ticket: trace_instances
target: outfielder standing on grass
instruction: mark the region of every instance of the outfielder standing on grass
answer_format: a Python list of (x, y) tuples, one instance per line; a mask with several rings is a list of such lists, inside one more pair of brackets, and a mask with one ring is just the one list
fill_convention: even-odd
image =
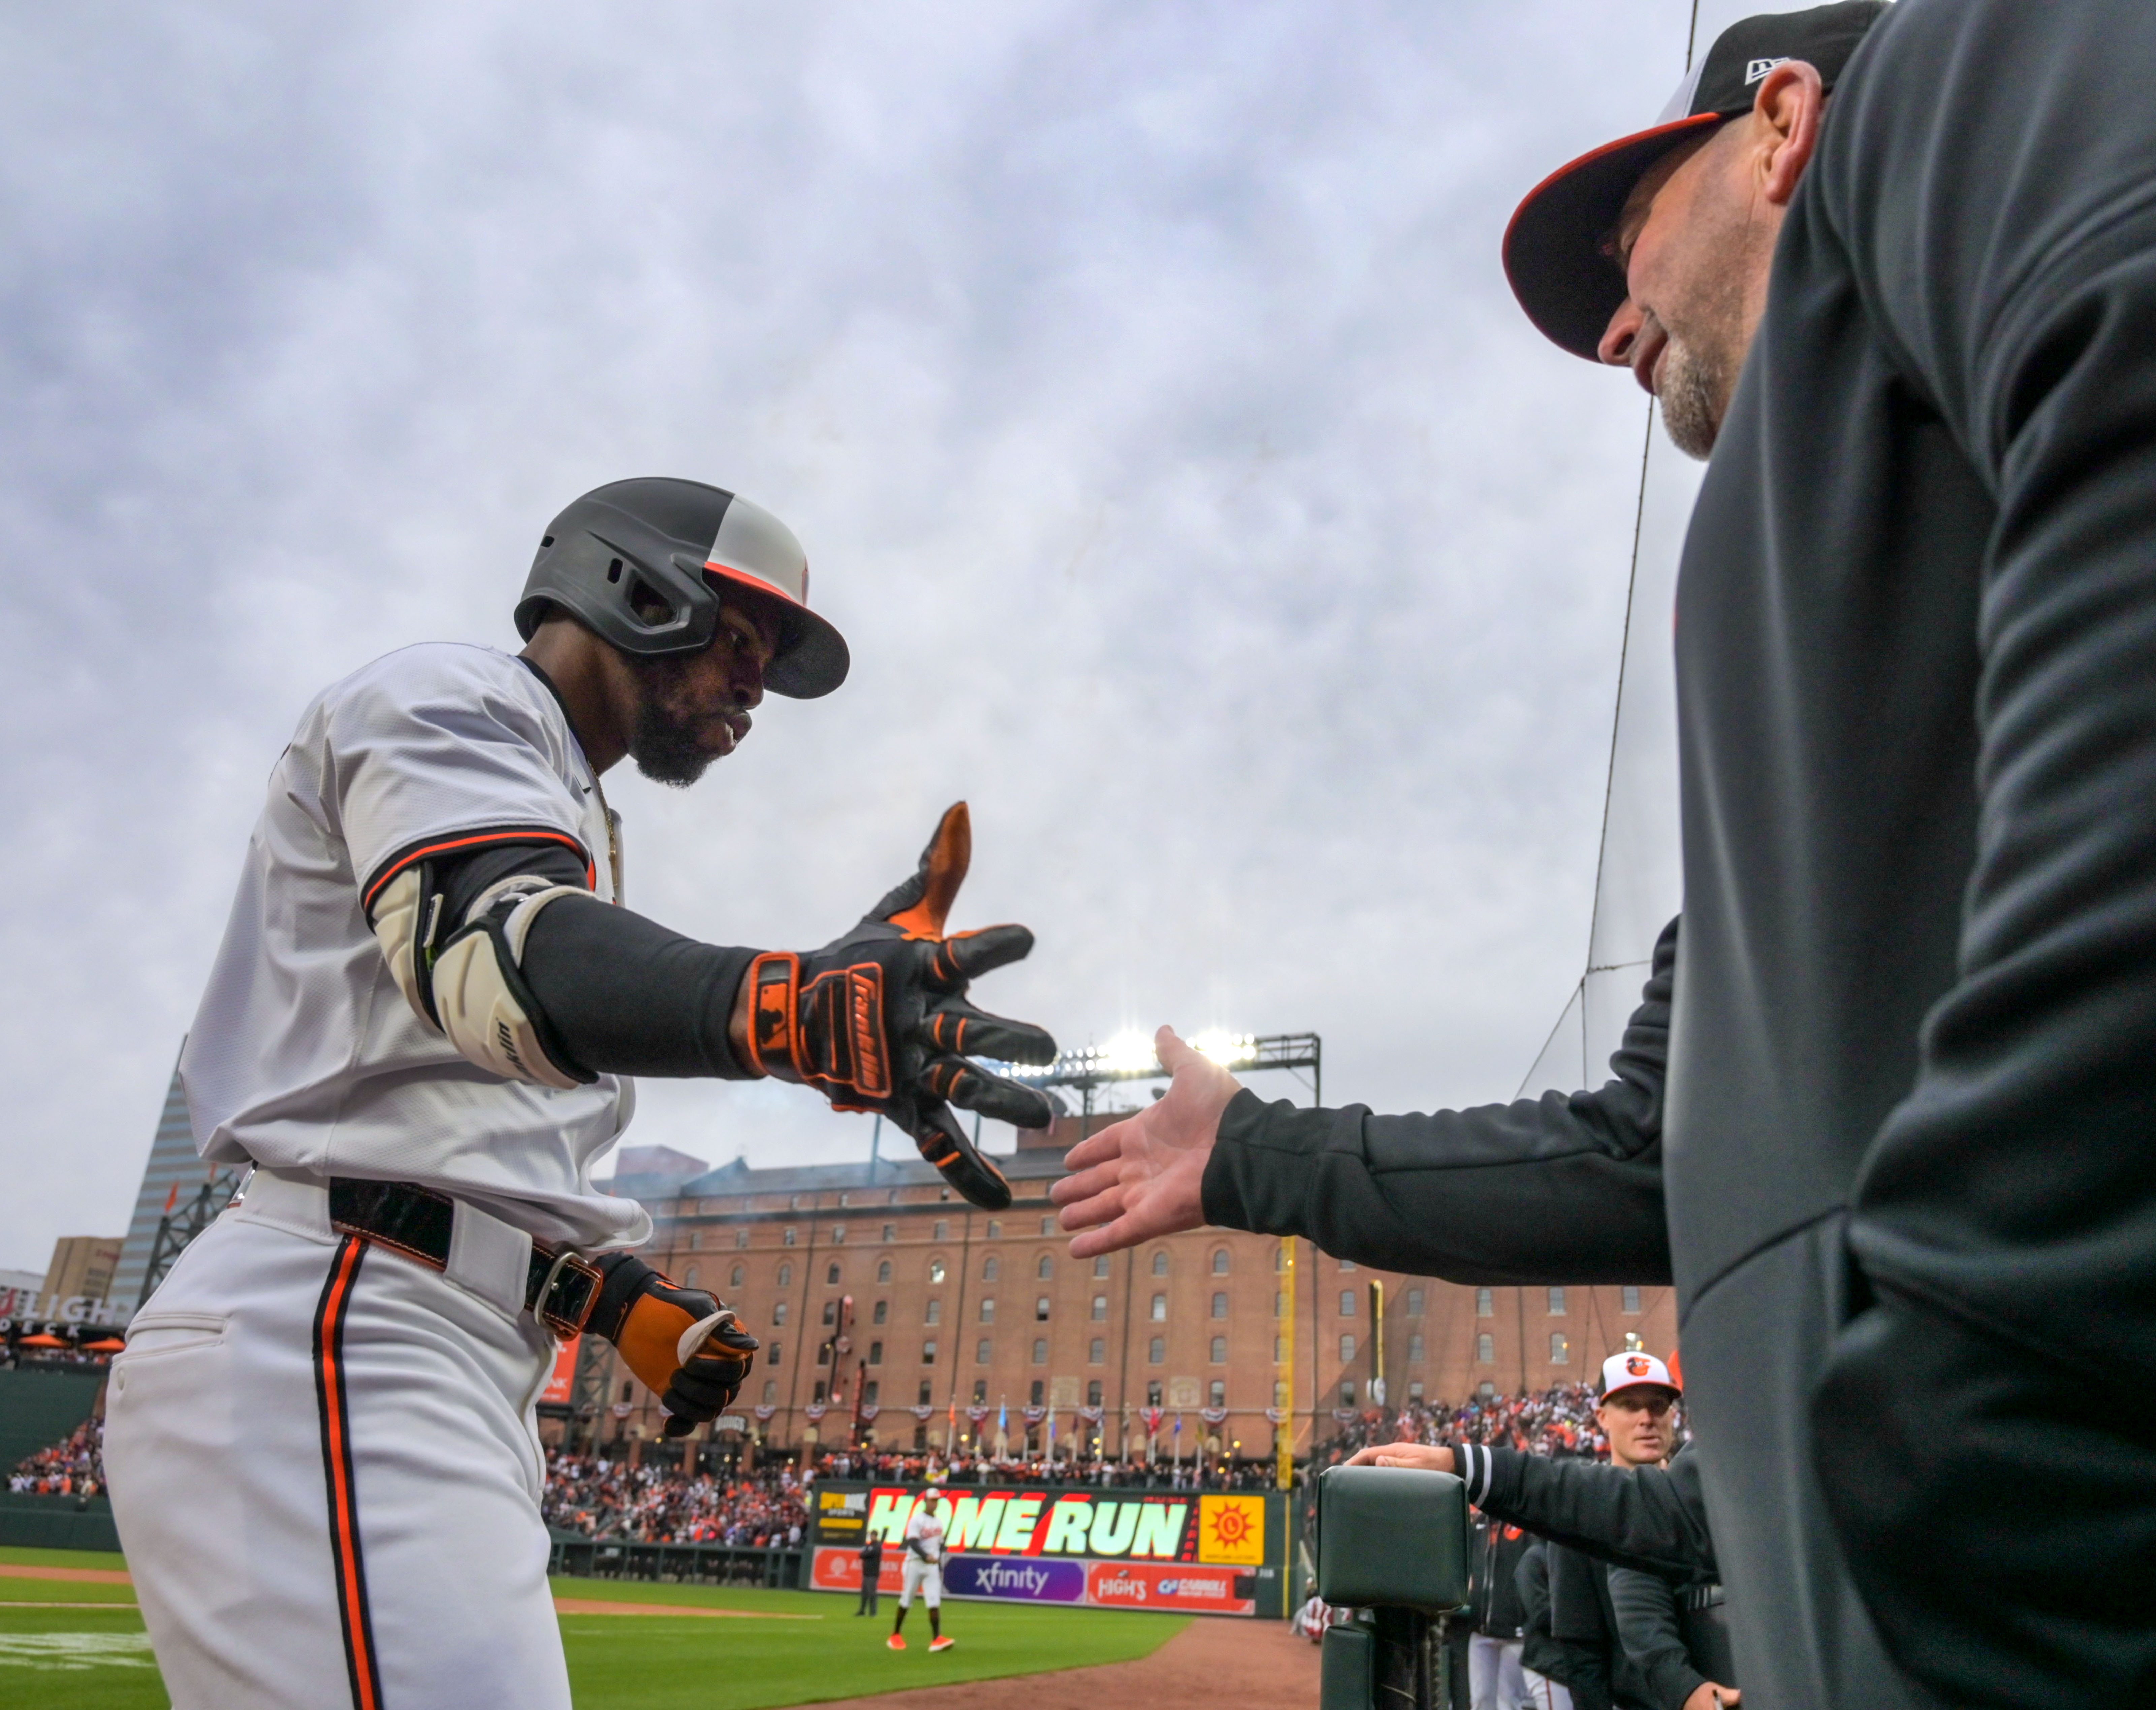
[(888, 1648), (898, 1651), (907, 1648), (901, 1633), (911, 1603), (917, 1592), (926, 1605), (932, 1629), (931, 1652), (951, 1649), (955, 1641), (940, 1632), (940, 1609), (942, 1590), (942, 1571), (946, 1555), (942, 1499), (932, 1494), (916, 1507), (903, 1530), (904, 1554), (901, 1591), (893, 1631), (887, 1640)]
[(733, 1398), (758, 1345), (712, 1295), (680, 1286), (628, 1252), (651, 1232), (643, 1209), (595, 1189), (590, 1173), (629, 1119), (632, 1074), (801, 1080), (842, 1107), (888, 1115), (973, 1203), (1000, 1208), (1009, 1189), (966, 1139), (946, 1101), (1028, 1127), (1047, 1122), (1045, 1098), (973, 1067), (960, 1049), (1025, 1062), (1053, 1056), (1046, 1034), (972, 1009), (968, 979), (1030, 950), (1022, 926), (947, 937), (943, 922), (970, 858), (964, 804), (947, 812), (916, 872), (833, 945), (803, 954), (716, 947), (685, 938), (621, 906), (621, 833), (598, 777), (626, 754), (654, 780), (685, 787), (743, 740), (764, 691), (806, 699), (838, 688), (850, 660), (839, 632), (808, 609), (806, 557), (784, 524), (747, 501), (691, 480), (617, 481), (576, 501), (547, 528), (516, 614), (526, 651), (422, 644), (367, 665), (316, 697), (274, 769), (227, 932), (181, 1064), (198, 1144), (208, 1158), (254, 1165), (241, 1200), (189, 1247), (136, 1318), (111, 1375), (105, 1448), (117, 1519), (153, 1644), (176, 1710), (561, 1709), (571, 1701), (550, 1595), (534, 1402), (562, 1338), (587, 1329), (609, 1338), (684, 1436)]

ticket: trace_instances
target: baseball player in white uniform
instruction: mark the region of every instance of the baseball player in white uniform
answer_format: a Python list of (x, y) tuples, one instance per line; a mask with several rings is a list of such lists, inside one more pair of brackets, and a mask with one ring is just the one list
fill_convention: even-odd
[(899, 1123), (968, 1199), (1000, 1207), (1009, 1189), (966, 1139), (947, 1101), (1034, 1127), (1049, 1120), (1045, 1098), (968, 1063), (961, 1050), (1030, 1062), (1054, 1054), (1045, 1033), (973, 1009), (967, 981), (1030, 949), (1021, 926), (947, 937), (943, 922), (970, 855), (964, 804), (947, 813), (916, 874), (832, 945), (804, 954), (725, 948), (686, 939), (621, 906), (621, 834), (599, 776), (625, 754), (660, 781), (686, 786), (743, 738), (764, 691), (805, 698), (836, 689), (849, 667), (844, 639), (808, 607), (806, 557), (785, 525), (749, 501), (694, 481), (649, 479), (613, 483), (572, 504), (547, 529), (516, 613), (525, 652), (423, 644), (368, 665), (316, 697), (274, 769), (227, 930), (181, 1063), (197, 1143), (206, 1158), (254, 1166), (239, 1199), (187, 1250), (134, 1320), (110, 1380), (105, 1451), (116, 1513), (146, 1621), (176, 1710), (557, 1709), (570, 1703), (539, 1510), (543, 1468), (532, 1405), (562, 1338), (588, 1330), (609, 1338), (685, 1435), (732, 1399), (758, 1345), (712, 1295), (679, 1286), (629, 1253), (651, 1229), (641, 1207), (596, 1189), (591, 1172), (629, 1120), (632, 1075), (786, 1077)]
[(901, 1651), (907, 1647), (901, 1634), (910, 1605), (917, 1594), (926, 1605), (932, 1629), (931, 1652), (951, 1649), (956, 1641), (941, 1633), (940, 1620), (945, 1543), (944, 1510), (941, 1497), (932, 1494), (917, 1504), (906, 1523), (902, 1533), (901, 1587), (894, 1628), (886, 1642), (890, 1649)]

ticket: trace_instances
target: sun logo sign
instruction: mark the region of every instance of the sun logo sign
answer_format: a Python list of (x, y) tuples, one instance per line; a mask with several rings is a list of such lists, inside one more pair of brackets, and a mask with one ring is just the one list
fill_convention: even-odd
[(1265, 1503), (1262, 1496), (1208, 1496), (1199, 1497), (1199, 1560), (1210, 1564), (1261, 1564), (1265, 1559)]

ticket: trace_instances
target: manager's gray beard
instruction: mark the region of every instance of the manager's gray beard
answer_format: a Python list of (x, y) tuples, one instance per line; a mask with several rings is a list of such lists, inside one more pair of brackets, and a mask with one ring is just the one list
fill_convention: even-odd
[(1666, 433), (1677, 449), (1697, 460), (1705, 460), (1711, 453), (1727, 411), (1737, 376), (1733, 368), (1722, 359), (1672, 338), (1661, 360), (1658, 393)]

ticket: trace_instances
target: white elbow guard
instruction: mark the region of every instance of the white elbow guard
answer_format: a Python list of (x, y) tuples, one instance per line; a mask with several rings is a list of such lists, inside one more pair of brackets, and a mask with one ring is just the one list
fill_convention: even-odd
[(487, 890), (474, 904), (465, 923), (435, 952), (440, 899), (426, 894), (418, 870), (403, 873), (381, 894), (373, 928), (397, 984), (416, 1014), (445, 1035), (468, 1060), (503, 1078), (565, 1089), (594, 1080), (562, 1045), (521, 973), (521, 963), (527, 934), (540, 910), (562, 896), (588, 896), (588, 891), (529, 876), (513, 876)]

